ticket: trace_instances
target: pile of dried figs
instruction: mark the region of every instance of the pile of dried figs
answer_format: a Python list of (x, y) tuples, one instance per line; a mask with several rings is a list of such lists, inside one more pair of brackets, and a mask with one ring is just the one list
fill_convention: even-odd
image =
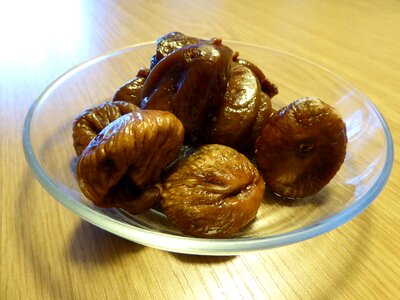
[(197, 237), (223, 238), (236, 233), (254, 219), (264, 197), (265, 185), (273, 192), (283, 197), (302, 198), (316, 193), (334, 177), (344, 160), (347, 142), (345, 124), (334, 108), (316, 98), (306, 98), (300, 99), (277, 111), (272, 108), (271, 99), (278, 93), (278, 89), (256, 65), (244, 59), (216, 38), (205, 40), (187, 36), (178, 32), (172, 32), (162, 37), (157, 41), (155, 54), (146, 68), (139, 69), (137, 76), (118, 89), (111, 100), (86, 110), (75, 119), (73, 126), (73, 141), (78, 159), (76, 175), (80, 187), (85, 196), (97, 206), (122, 208), (133, 214), (143, 213), (158, 203), (171, 223), (185, 234)]

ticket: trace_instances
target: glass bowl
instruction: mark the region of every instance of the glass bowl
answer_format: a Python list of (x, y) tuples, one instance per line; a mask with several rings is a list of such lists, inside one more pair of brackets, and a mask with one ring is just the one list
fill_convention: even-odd
[(85, 220), (116, 235), (143, 245), (179, 253), (210, 255), (231, 255), (286, 245), (302, 241), (324, 233), (337, 227), (353, 218), (365, 209), (378, 195), (388, 179), (393, 162), (393, 143), (389, 129), (382, 115), (367, 97), (355, 87), (331, 72), (311, 62), (284, 52), (260, 46), (226, 41), (227, 45), (240, 53), (240, 57), (251, 61), (261, 68), (270, 80), (279, 87), (279, 94), (273, 98), (273, 105), (278, 108), (305, 96), (316, 96), (337, 108), (347, 125), (348, 143), (346, 158), (340, 170), (331, 182), (317, 194), (300, 200), (282, 199), (267, 193), (255, 220), (234, 236), (224, 239), (205, 239), (185, 236), (169, 224), (164, 214), (156, 208), (140, 215), (131, 215), (120, 209), (104, 209), (95, 206), (83, 196), (73, 175), (76, 159), (72, 139), (72, 122), (77, 115), (86, 109), (111, 98), (118, 87), (135, 76), (140, 67), (148, 66), (155, 49), (155, 41), (127, 47), (96, 57), (69, 70), (53, 82), (32, 105), (26, 117), (23, 134), (24, 151), (29, 164), (38, 180), (55, 199)]

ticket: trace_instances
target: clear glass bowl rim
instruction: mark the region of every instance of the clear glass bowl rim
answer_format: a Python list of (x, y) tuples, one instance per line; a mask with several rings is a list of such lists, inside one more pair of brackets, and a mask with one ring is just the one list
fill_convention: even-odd
[[(288, 245), (309, 239), (327, 232), (340, 226), (352, 219), (369, 206), (382, 190), (388, 179), (392, 168), (394, 157), (394, 149), (393, 142), (389, 127), (382, 115), (374, 104), (365, 96), (369, 100), (369, 105), (378, 118), (384, 131), (387, 143), (386, 159), (382, 171), (371, 190), (360, 199), (345, 209), (319, 223), (287, 233), (261, 237), (214, 239), (197, 238), (172, 235), (153, 231), (133, 226), (119, 221), (93, 210), (66, 193), (47, 175), (35, 156), (30, 137), (32, 119), (36, 108), (51, 91), (56, 86), (80, 70), (105, 59), (128, 52), (134, 49), (145, 47), (155, 43), (155, 41), (150, 41), (113, 50), (99, 55), (85, 61), (71, 68), (54, 80), (39, 96), (32, 104), (26, 116), (23, 128), (23, 145), (25, 156), (36, 178), (50, 195), (67, 208), (83, 219), (96, 226), (114, 234), (139, 244), (163, 250), (179, 253), (202, 255), (233, 255)], [(252, 47), (297, 59), (320, 69), (345, 85), (350, 87), (350, 84), (331, 71), (311, 61), (283, 51), (268, 47), (253, 44), (227, 40), (226, 43)], [(359, 89), (351, 85), (353, 89), (364, 95)]]

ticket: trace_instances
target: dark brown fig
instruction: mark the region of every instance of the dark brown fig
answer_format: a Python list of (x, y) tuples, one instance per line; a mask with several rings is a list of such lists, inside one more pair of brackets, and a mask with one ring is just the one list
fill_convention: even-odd
[(260, 99), (260, 105), (259, 103), (256, 119), (248, 134), (243, 138), (242, 142), (246, 147), (248, 149), (254, 151), (255, 143), (261, 132), (269, 120), (269, 119), (275, 111), (272, 106), (270, 96), (263, 92), (261, 92)]
[(197, 38), (188, 36), (180, 32), (171, 32), (161, 37), (157, 40), (156, 49), (156, 53), (153, 57), (151, 61), (151, 69), (162, 59), (166, 56), (175, 51), (185, 46), (196, 44), (204, 40)]
[(92, 108), (86, 110), (78, 116), (76, 118), (73, 124), (73, 144), (77, 155), (80, 155), (93, 138), (95, 138), (100, 131), (109, 124), (123, 115), (139, 110), (139, 107), (124, 101), (116, 101), (112, 102), (106, 102)]
[(192, 135), (198, 137), (204, 135), (204, 129), (208, 126), (226, 91), (227, 85), (231, 75), (232, 50), (222, 44), (220, 40), (212, 40), (184, 47), (173, 52), (160, 61), (151, 71), (145, 82), (142, 93), (141, 108), (148, 109), (169, 110), (181, 120), (188, 135)]
[(80, 155), (77, 165), (77, 178), (80, 188), (86, 197), (99, 207), (118, 207), (123, 208), (134, 214), (140, 213), (149, 208), (160, 199), (160, 190), (156, 184), (164, 168), (173, 161), (179, 152), (183, 142), (184, 130), (182, 124), (172, 113), (164, 111), (146, 110), (127, 114), (122, 116), (104, 128), (90, 143)]
[(254, 64), (246, 60), (237, 58), (237, 56), (235, 56), (234, 60), (238, 63), (252, 70), (258, 79), (261, 85), (261, 90), (265, 93), (271, 98), (277, 94), (278, 94), (278, 90), (277, 86), (270, 81), (264, 74), (260, 68), (259, 68)]
[(234, 147), (238, 147), (249, 132), (256, 120), (259, 108), (261, 95), (260, 85), (258, 80), (252, 71), (248, 68), (237, 63), (232, 63), (231, 77), (228, 83), (227, 90), (220, 104), (218, 111), (214, 116), (208, 130), (208, 138), (211, 143), (216, 143)]
[(124, 101), (129, 102), (137, 106), (140, 106), (141, 95), (143, 86), (146, 79), (150, 71), (149, 69), (145, 68), (141, 68), (138, 72), (135, 78), (130, 80), (120, 87), (116, 92), (113, 97), (113, 101)]
[(278, 93), (278, 89), (264, 74), (256, 65), (246, 60), (238, 58), (238, 53), (233, 54), (232, 74), (223, 101), (221, 101), (219, 112), (214, 117), (209, 132), (210, 142), (224, 144), (249, 153), (254, 151), (255, 142), (274, 110), (271, 103), (271, 98)]
[(251, 62), (247, 60), (238, 58), (238, 54), (234, 57), (234, 61), (250, 69), (255, 75), (258, 79), (260, 83), (261, 91), (260, 103), (256, 120), (250, 132), (243, 141), (243, 143), (249, 145), (248, 149), (254, 149), (254, 145), (256, 140), (260, 134), (262, 130), (268, 121), (271, 114), (275, 111), (272, 107), (271, 98), (278, 94), (278, 87), (268, 79), (260, 68)]
[(329, 183), (340, 168), (345, 158), (347, 141), (346, 126), (341, 117), (333, 107), (316, 98), (302, 98), (279, 110), (270, 120), (264, 128), (256, 143), (256, 151), (255, 155), (258, 167), (268, 186), (273, 192), (284, 197), (297, 198), (305, 197), (316, 193)]
[(237, 232), (255, 218), (264, 194), (264, 182), (257, 169), (246, 157), (232, 148), (216, 144), (208, 144), (198, 148), (195, 153), (178, 163), (163, 180), (163, 189), (161, 203), (162, 208), (169, 220), (173, 224), (185, 234), (197, 237), (216, 238), (224, 238)]

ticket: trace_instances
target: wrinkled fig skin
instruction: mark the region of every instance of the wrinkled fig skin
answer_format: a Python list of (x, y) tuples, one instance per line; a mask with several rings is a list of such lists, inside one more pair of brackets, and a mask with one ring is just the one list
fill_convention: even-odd
[(267, 79), (263, 72), (257, 66), (250, 62), (246, 60), (242, 59), (237, 59), (237, 56), (234, 60), (238, 63), (249, 68), (249, 69), (253, 71), (257, 78), (258, 78), (261, 85), (261, 90), (265, 93), (271, 98), (277, 94), (278, 94), (278, 89), (276, 85), (272, 83), (269, 79)]
[(185, 234), (197, 237), (210, 238), (222, 238), (227, 237), (237, 232), (255, 218), (264, 194), (264, 182), (257, 169), (246, 157), (232, 148), (216, 144), (208, 144), (198, 148), (194, 154), (186, 159), (179, 162), (164, 179), (161, 203), (163, 210), (172, 224), (173, 224)]
[(89, 109), (85, 111), (76, 118), (73, 124), (73, 144), (77, 155), (79, 156), (91, 141), (105, 127), (115, 120), (123, 115), (139, 110), (139, 107), (127, 102), (121, 101), (116, 101), (114, 102), (107, 102)]
[(157, 40), (156, 49), (156, 55), (154, 55), (152, 59), (150, 68), (152, 68), (162, 59), (166, 56), (175, 51), (185, 46), (197, 44), (200, 42), (205, 40), (200, 39), (193, 37), (186, 36), (185, 34), (178, 32), (172, 32), (163, 36)]
[(275, 193), (284, 197), (297, 198), (305, 197), (316, 193), (330, 182), (340, 168), (345, 158), (347, 141), (345, 124), (334, 108), (318, 99), (302, 98), (283, 108), (274, 114), (263, 130), (256, 143), (256, 151), (255, 155), (258, 167), (266, 182), (267, 186)]
[(220, 105), (219, 110), (211, 122), (211, 126), (208, 137), (212, 143), (216, 143), (234, 147), (243, 143), (243, 139), (251, 129), (256, 120), (259, 108), (261, 95), (260, 85), (258, 80), (250, 69), (237, 63), (232, 63), (231, 77), (228, 84), (227, 90)]
[(173, 52), (160, 61), (151, 71), (145, 82), (142, 93), (142, 97), (141, 108), (149, 109), (168, 110), (175, 114), (182, 122), (188, 135), (200, 136), (204, 135), (204, 128), (211, 120), (219, 104), (225, 93), (230, 76), (233, 50), (221, 44), (221, 40), (212, 40), (193, 45), (186, 46)]
[(133, 213), (141, 213), (143, 208), (146, 209), (159, 199), (160, 191), (154, 184), (158, 181), (162, 171), (169, 163), (173, 161), (179, 152), (183, 142), (184, 130), (180, 121), (172, 113), (164, 111), (146, 110), (127, 114), (122, 116), (107, 126), (93, 139), (80, 156), (77, 166), (77, 177), (80, 188), (87, 198), (92, 201), (95, 205), (103, 207), (122, 207)]
[(146, 68), (141, 68), (138, 72), (135, 78), (132, 79), (119, 88), (113, 97), (113, 101), (124, 101), (129, 102), (137, 106), (140, 106), (141, 95), (143, 86), (146, 79), (148, 75), (150, 70)]

